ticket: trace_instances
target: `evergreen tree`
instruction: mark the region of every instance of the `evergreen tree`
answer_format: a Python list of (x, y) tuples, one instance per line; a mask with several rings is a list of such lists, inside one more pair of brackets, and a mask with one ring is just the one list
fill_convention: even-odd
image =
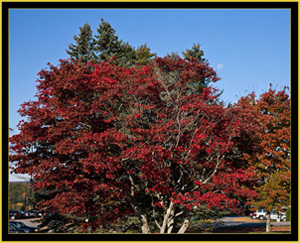
[(115, 34), (116, 31), (112, 28), (110, 24), (101, 18), (101, 22), (97, 30), (98, 35), (92, 36), (92, 32), (89, 24), (86, 23), (80, 30), (79, 36), (73, 36), (77, 44), (71, 44), (66, 52), (70, 55), (72, 59), (80, 59), (84, 62), (94, 60), (95, 62), (110, 61), (113, 59), (113, 64), (124, 67), (130, 67), (138, 65), (145, 65), (153, 63), (156, 53), (151, 53), (149, 48), (145, 44), (141, 46), (136, 49), (129, 44), (128, 42), (124, 42), (118, 38)]
[(156, 53), (152, 53), (150, 52), (150, 48), (147, 47), (147, 44), (143, 44), (145, 45), (142, 45), (136, 49), (136, 55), (137, 61), (136, 59), (135, 63), (141, 65), (146, 65), (152, 63), (154, 59), (152, 58), (156, 56)]
[(134, 47), (130, 46), (128, 42), (124, 43), (122, 43), (120, 52), (118, 57), (115, 62), (118, 66), (126, 67), (130, 67), (133, 66), (137, 59), (137, 55)]
[(70, 55), (72, 59), (80, 59), (84, 62), (90, 61), (95, 59), (94, 47), (94, 42), (90, 25), (87, 23), (85, 23), (84, 26), (79, 28), (80, 32), (78, 36), (74, 35), (74, 39), (76, 42), (76, 44), (70, 44), (68, 50), (66, 50), (67, 54), (69, 54)]
[[(200, 44), (194, 44), (192, 48), (193, 49), (187, 49), (186, 52), (182, 52), (183, 55), (187, 61), (195, 61), (199, 63), (204, 63), (208, 61), (204, 58), (204, 54), (203, 50), (200, 49)], [(193, 84), (193, 92), (197, 92), (196, 93), (204, 91), (203, 90), (203, 88), (208, 88), (212, 80), (206, 78), (204, 74), (200, 80), (194, 80), (192, 84)], [(218, 95), (220, 96), (222, 94), (222, 90)]]
[(117, 60), (122, 54), (122, 40), (118, 40), (118, 36), (115, 35), (115, 31), (108, 22), (105, 22), (102, 17), (101, 19), (101, 23), (98, 28), (97, 31), (99, 35), (95, 35), (95, 49), (97, 57), (97, 61), (102, 62), (100, 61), (105, 61), (109, 60), (114, 56)]
[(157, 53), (151, 53), (149, 48), (145, 45), (147, 44), (142, 45), (136, 49), (135, 48), (131, 46), (127, 42), (122, 44), (122, 51), (121, 55), (117, 61), (116, 59), (117, 64), (120, 66), (126, 67), (130, 67), (138, 65), (143, 65), (152, 64), (154, 61), (153, 57), (155, 57)]
[(191, 60), (191, 58), (195, 58), (199, 60), (199, 62), (204, 62), (205, 60), (205, 58), (203, 58), (204, 54), (204, 53), (200, 48), (200, 44), (194, 44), (192, 48), (193, 49), (187, 49), (186, 52), (182, 52), (182, 53), (184, 56), (186, 60)]
[(95, 48), (97, 55), (97, 60), (98, 62), (110, 60), (114, 57), (114, 64), (124, 67), (129, 67), (137, 65), (145, 65), (151, 63), (151, 58), (157, 55), (155, 53), (151, 53), (149, 48), (145, 44), (139, 47), (135, 51), (135, 48), (131, 46), (128, 42), (124, 42), (115, 35), (115, 31), (108, 22), (104, 21), (101, 17), (101, 23), (97, 29), (98, 35), (95, 36)]

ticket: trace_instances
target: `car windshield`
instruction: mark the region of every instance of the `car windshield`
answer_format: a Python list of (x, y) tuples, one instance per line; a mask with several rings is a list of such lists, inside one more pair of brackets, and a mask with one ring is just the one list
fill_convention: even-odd
[(28, 227), (22, 222), (15, 222), (16, 225), (21, 228), (26, 227)]

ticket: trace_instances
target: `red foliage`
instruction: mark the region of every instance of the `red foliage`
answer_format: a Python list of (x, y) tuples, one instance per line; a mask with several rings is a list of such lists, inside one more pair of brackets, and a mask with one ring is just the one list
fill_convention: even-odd
[(253, 192), (248, 188), (255, 175), (241, 160), (234, 160), (232, 156), (240, 140), (245, 139), (238, 108), (227, 109), (217, 101), (216, 89), (210, 87), (204, 88), (202, 93), (192, 93), (193, 82), (205, 78), (214, 82), (219, 79), (206, 62), (200, 63), (180, 59), (158, 58), (156, 65), (133, 68), (123, 68), (107, 63), (85, 65), (81, 63), (70, 61), (61, 61), (58, 67), (51, 66), (39, 73), (37, 101), (24, 103), (19, 113), (29, 119), (20, 123), (20, 134), (11, 137), (12, 147), (16, 154), (10, 156), (10, 160), (16, 164), (15, 173), (28, 173), (34, 176), (36, 190), (46, 190), (49, 194), (47, 200), (40, 203), (51, 210), (91, 219), (84, 226), (93, 225), (94, 228), (104, 223), (134, 212), (138, 215), (155, 210), (163, 214), (172, 201), (176, 211), (184, 210), (186, 214), (200, 207), (238, 210), (238, 198), (251, 196)]

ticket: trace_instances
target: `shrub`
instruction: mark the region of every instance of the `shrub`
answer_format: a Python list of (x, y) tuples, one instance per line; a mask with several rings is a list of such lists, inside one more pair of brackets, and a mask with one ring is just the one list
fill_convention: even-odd
[(289, 221), (291, 220), (291, 209), (289, 206), (286, 211), (286, 220)]

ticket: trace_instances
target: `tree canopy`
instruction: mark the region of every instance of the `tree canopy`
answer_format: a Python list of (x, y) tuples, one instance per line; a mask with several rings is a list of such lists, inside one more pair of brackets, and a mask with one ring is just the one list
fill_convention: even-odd
[[(276, 212), (283, 211), (283, 207), (289, 207), (291, 203), (291, 154), (290, 145), (291, 141), (290, 106), (290, 100), (287, 87), (280, 91), (275, 91), (271, 86), (268, 91), (262, 94), (259, 98), (253, 105), (253, 109), (257, 109), (261, 115), (259, 118), (259, 122), (263, 125), (263, 130), (259, 131), (261, 152), (255, 157), (256, 163), (255, 165), (256, 171), (260, 179), (259, 183), (255, 188), (257, 192), (259, 192), (258, 196), (251, 200), (251, 204), (265, 208), (268, 212), (269, 215), (272, 210)], [(267, 221), (267, 231), (270, 231), (270, 220)]]
[[(134, 214), (140, 219), (142, 232), (149, 233), (156, 227), (162, 233), (176, 231), (184, 233), (191, 217), (195, 212), (210, 208), (239, 211), (237, 197), (249, 197), (254, 192), (248, 187), (256, 177), (253, 169), (244, 165), (241, 161), (234, 164), (231, 156), (241, 133), (241, 129), (238, 118), (232, 119), (235, 107), (230, 110), (217, 100), (216, 89), (210, 87), (194, 94), (192, 81), (203, 77), (214, 82), (219, 80), (214, 70), (205, 62), (190, 61), (177, 57), (175, 61), (169, 58), (156, 58), (156, 65), (146, 65), (139, 68), (123, 68), (107, 62), (86, 65), (80, 61), (62, 60), (59, 66), (50, 66), (48, 70), (43, 70), (39, 73), (38, 100), (24, 103), (19, 113), (29, 119), (20, 123), (21, 133), (12, 137), (12, 149), (17, 153), (9, 158), (16, 163), (15, 173), (32, 173), (37, 182), (35, 184), (36, 189), (46, 189), (50, 196), (41, 204), (48, 209), (89, 219), (89, 223), (83, 222), (83, 227), (90, 225), (95, 229), (101, 225), (126, 215)], [(27, 150), (34, 145), (34, 151)]]

